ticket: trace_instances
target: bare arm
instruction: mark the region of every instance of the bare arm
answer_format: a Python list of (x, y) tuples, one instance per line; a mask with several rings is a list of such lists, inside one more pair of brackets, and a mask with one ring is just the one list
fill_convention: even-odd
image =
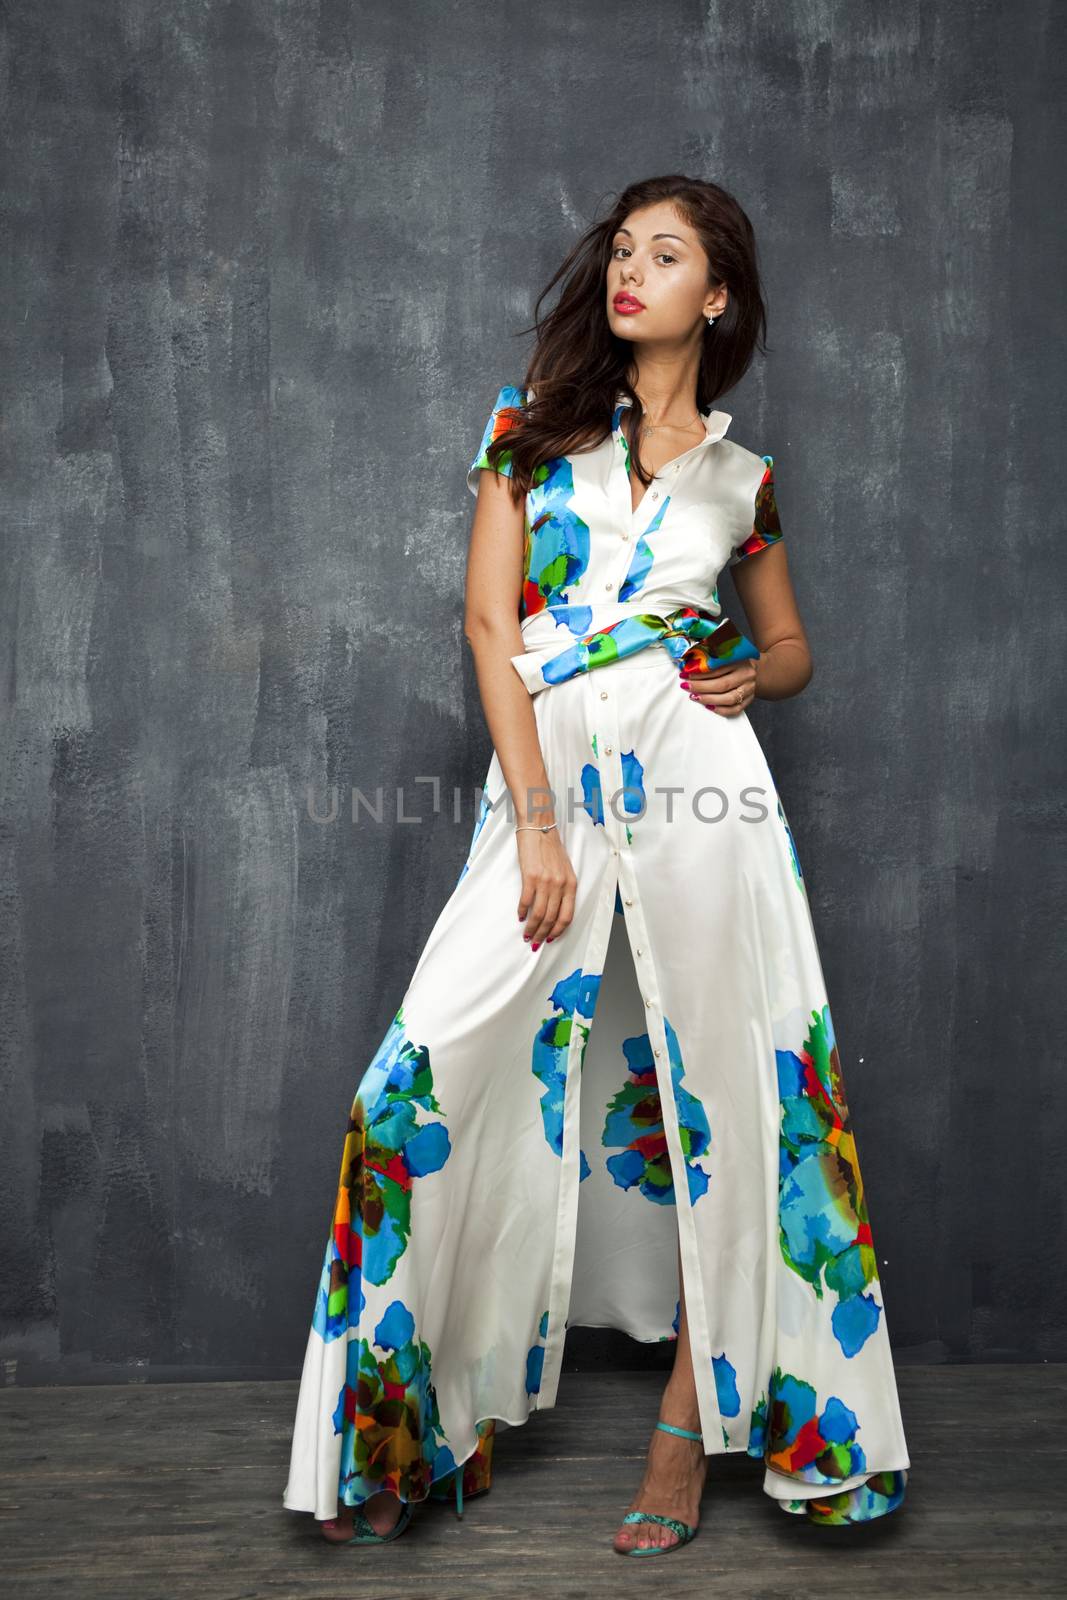
[(800, 615), (788, 567), (786, 540), (750, 556), (732, 567), (731, 574), (750, 626), (751, 636), (762, 654), (756, 665), (755, 693), (761, 698), (778, 699), (790, 697), (801, 692), (813, 676), (813, 665), (808, 640)]
[(683, 674), (694, 697), (721, 715), (736, 715), (747, 708), (757, 696), (767, 699), (782, 699), (800, 693), (813, 676), (812, 659), (788, 569), (785, 541), (748, 556), (730, 569), (749, 624), (749, 633), (761, 653), (759, 661), (746, 660), (706, 673)]
[[(517, 823), (549, 824), (557, 819), (538, 735), (532, 698), (509, 659), (524, 649), (518, 614), (523, 574), (524, 503), (512, 501), (508, 477), (485, 468), (479, 472), (479, 491), (472, 525), (466, 578), (464, 632), (474, 654), (477, 681), (486, 721), (514, 807)], [(526, 920), (525, 937), (533, 947), (562, 933), (572, 920), (577, 882), (557, 828), (544, 834), (526, 829), (515, 834), (523, 883), (518, 909), (520, 924)]]

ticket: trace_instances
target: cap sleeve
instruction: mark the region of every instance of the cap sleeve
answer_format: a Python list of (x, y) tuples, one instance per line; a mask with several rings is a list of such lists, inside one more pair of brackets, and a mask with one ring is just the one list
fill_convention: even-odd
[(490, 445), (513, 425), (516, 411), (525, 403), (524, 391), (513, 385), (507, 384), (501, 387), (484, 430), (479, 448), (467, 471), (467, 484), (472, 494), (478, 495), (478, 471), (484, 468), (496, 471), (507, 476), (513, 475), (510, 452), (502, 451), (495, 465), (487, 459), (487, 452)]
[(755, 494), (752, 530), (736, 547), (727, 565), (732, 566), (760, 551), (768, 548), (783, 538), (775, 496), (773, 458), (770, 454), (761, 457), (766, 467)]

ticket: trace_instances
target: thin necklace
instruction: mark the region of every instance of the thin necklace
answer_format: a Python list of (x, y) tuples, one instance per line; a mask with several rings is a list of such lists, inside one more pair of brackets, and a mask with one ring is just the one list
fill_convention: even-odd
[(693, 427), (695, 423), (703, 421), (699, 413), (686, 425), (669, 424), (662, 422), (655, 423), (647, 422), (642, 418), (641, 433), (650, 435), (657, 431), (662, 431), (666, 429), (677, 431), (686, 431)]

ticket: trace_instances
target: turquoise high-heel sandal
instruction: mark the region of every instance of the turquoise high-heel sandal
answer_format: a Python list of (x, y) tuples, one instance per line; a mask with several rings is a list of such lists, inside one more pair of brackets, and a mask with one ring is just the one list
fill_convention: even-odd
[[(626, 1550), (619, 1550), (617, 1546), (613, 1546), (619, 1554), (627, 1556), (661, 1555), (678, 1548), (694, 1539), (699, 1530), (681, 1520), (661, 1514), (639, 1511), (631, 1511), (622, 1518), (624, 1523), (654, 1522), (665, 1525), (678, 1536), (673, 1543), (658, 1545), (654, 1544), (643, 1547), (635, 1545)], [(695, 1440), (702, 1440), (702, 1433), (677, 1427), (658, 1420), (656, 1426), (664, 1431)]]
[[(465, 1498), (469, 1500), (488, 1491), (491, 1486), (493, 1451), (495, 1439), (495, 1419), (486, 1418), (477, 1425), (478, 1440), (474, 1451), (460, 1466), (431, 1483), (426, 1499), (435, 1502), (451, 1501), (454, 1487), (456, 1514), (462, 1519)], [(328, 1540), (336, 1544), (374, 1544), (388, 1542), (404, 1532), (411, 1520), (414, 1502), (404, 1502), (394, 1527), (385, 1534), (376, 1533), (361, 1506), (353, 1507), (353, 1536), (347, 1540)], [(464, 1480), (467, 1486), (464, 1498)]]
[(386, 1533), (380, 1534), (373, 1527), (361, 1506), (354, 1506), (353, 1511), (353, 1537), (347, 1540), (329, 1541), (340, 1545), (357, 1544), (379, 1544), (388, 1542), (400, 1536), (406, 1529), (412, 1520), (413, 1506), (411, 1502), (407, 1502), (402, 1505), (400, 1513), (394, 1526)]
[[(406, 1530), (412, 1519), (414, 1502), (404, 1502), (394, 1527), (384, 1534), (377, 1533), (360, 1505), (353, 1508), (353, 1535), (349, 1540), (329, 1541), (340, 1544), (381, 1544), (397, 1538)], [(462, 1472), (458, 1470), (455, 1475), (456, 1516), (463, 1517)]]

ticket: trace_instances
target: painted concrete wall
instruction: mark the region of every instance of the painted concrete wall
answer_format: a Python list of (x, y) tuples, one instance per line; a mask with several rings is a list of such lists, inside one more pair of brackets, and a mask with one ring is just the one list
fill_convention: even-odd
[[(1051, 200), (1063, 150), (1064, 18), (1043, 3), (605, 3), (355, 5), (344, 0), (13, 1), (3, 32), (3, 559), (0, 648), (0, 1041), (3, 1342), (7, 1380), (296, 1373), (317, 1284), (350, 1100), (463, 861), (489, 745), (460, 616), (471, 511), (463, 476), (499, 384), (522, 376), (533, 297), (606, 196), (636, 177), (682, 169), (735, 191), (756, 224), (769, 291), (772, 352), (724, 402), (737, 440), (774, 457), (792, 570), (817, 664), (806, 693), (753, 714), (793, 824), (817, 923), (898, 1353), (936, 1359), (1064, 1357), (1067, 1323), (1059, 1258), (1066, 1079), (1059, 1053), (1064, 811), (1062, 793), (1063, 217)], [(312, 821), (332, 786), (387, 791), (384, 824)], [(461, 824), (431, 810), (430, 774), (463, 790)], [(400, 783), (416, 823), (400, 823), (387, 799)]]

